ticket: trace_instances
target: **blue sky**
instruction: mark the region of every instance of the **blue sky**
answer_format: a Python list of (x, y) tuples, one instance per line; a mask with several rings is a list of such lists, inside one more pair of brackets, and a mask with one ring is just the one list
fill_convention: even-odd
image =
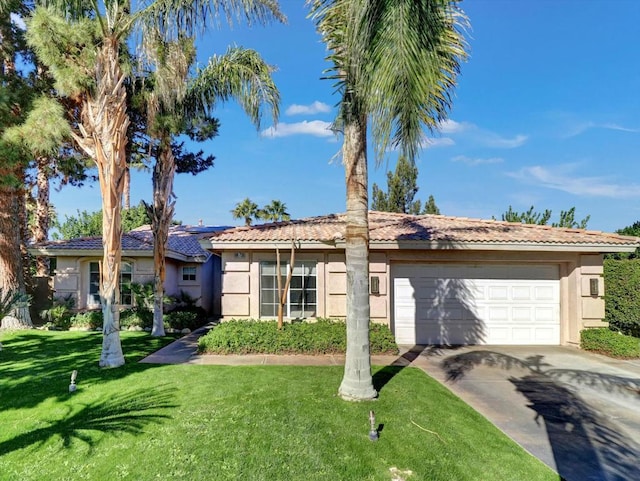
[[(416, 197), (424, 200), (432, 193), (442, 214), (478, 218), (499, 217), (510, 206), (521, 212), (534, 205), (537, 210), (552, 209), (554, 221), (562, 210), (575, 206), (578, 220), (590, 214), (589, 229), (612, 231), (640, 220), (640, 181), (638, 174), (640, 155), (640, 3), (636, 0), (466, 0), (461, 5), (472, 23), (469, 34), (470, 58), (463, 66), (450, 116), (417, 159), (419, 191)], [(175, 178), (176, 218), (186, 224), (241, 225), (229, 212), (246, 196), (261, 206), (276, 198), (285, 202), (292, 217), (299, 218), (345, 211), (344, 171), (338, 156), (342, 141), (327, 130), (338, 100), (331, 81), (321, 79), (326, 53), (302, 0), (281, 0), (289, 24), (247, 28), (243, 25), (211, 32), (199, 49), (200, 62), (234, 44), (258, 50), (267, 62), (279, 68), (274, 76), (282, 98), (280, 123), (274, 127), (267, 115), (259, 132), (234, 103), (218, 105), (216, 113), (222, 123), (219, 137), (199, 147), (216, 156), (215, 168), (196, 176), (181, 174)], [(100, 209), (99, 186), (80, 189), (66, 187), (51, 198), (61, 218), (81, 210)], [(139, 172), (132, 176), (132, 204), (151, 198), (151, 173)], [(377, 169), (370, 156), (370, 188), (374, 182), (386, 189), (386, 171), (395, 167), (396, 153), (391, 153)]]

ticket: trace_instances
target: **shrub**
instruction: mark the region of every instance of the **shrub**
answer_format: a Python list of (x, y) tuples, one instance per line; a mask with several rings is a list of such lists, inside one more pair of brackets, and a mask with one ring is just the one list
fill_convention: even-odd
[(164, 321), (166, 325), (171, 328), (181, 330), (186, 328), (193, 330), (204, 324), (204, 317), (196, 310), (176, 310), (164, 315)]
[[(319, 319), (315, 322), (299, 322), (285, 323), (282, 329), (278, 330), (276, 321), (234, 320), (222, 323), (204, 336), (199, 339), (199, 352), (215, 354), (248, 354), (252, 353), (271, 354), (337, 354), (346, 352), (346, 331), (345, 322), (327, 319)], [(396, 354), (398, 350), (392, 334), (387, 326), (378, 324), (371, 324), (371, 354)]]
[(605, 320), (609, 322), (609, 327), (614, 330), (619, 331), (625, 334), (640, 337), (640, 259), (622, 260), (606, 259), (604, 263), (605, 293)]
[(0, 320), (11, 313), (15, 309), (17, 309), (29, 307), (32, 299), (30, 295), (9, 289), (5, 290), (0, 287)]
[(640, 357), (640, 339), (617, 332), (607, 328), (592, 328), (581, 331), (581, 348), (585, 350), (603, 354), (611, 357), (625, 359)]
[(120, 316), (120, 324), (121, 328), (137, 327), (142, 328), (151, 328), (153, 324), (153, 312), (149, 311), (148, 309), (135, 307), (121, 311)]
[(101, 310), (94, 310), (78, 313), (74, 316), (73, 316), (70, 323), (71, 327), (82, 328), (95, 329), (101, 327), (103, 324), (103, 316)]
[(40, 312), (40, 316), (47, 324), (56, 328), (66, 330), (70, 328), (73, 315), (73, 310), (75, 306), (75, 299), (72, 294), (70, 294), (64, 297), (58, 297), (54, 298), (52, 307), (49, 308)]

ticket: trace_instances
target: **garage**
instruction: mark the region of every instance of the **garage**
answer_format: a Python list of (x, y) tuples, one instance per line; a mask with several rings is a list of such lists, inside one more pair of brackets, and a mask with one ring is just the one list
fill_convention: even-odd
[(431, 344), (454, 345), (477, 344), (517, 345), (560, 345), (560, 286), (558, 265), (458, 264), (426, 264), (396, 264), (392, 266), (394, 330), (398, 344)]

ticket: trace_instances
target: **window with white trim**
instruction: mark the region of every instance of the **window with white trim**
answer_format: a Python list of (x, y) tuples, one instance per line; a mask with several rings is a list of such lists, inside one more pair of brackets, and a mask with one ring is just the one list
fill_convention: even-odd
[[(284, 309), (284, 315), (289, 318), (307, 318), (316, 316), (317, 302), (317, 263), (313, 261), (297, 261), (295, 263)], [(278, 310), (278, 284), (276, 272), (277, 268), (275, 261), (265, 261), (260, 263), (260, 317), (276, 317)], [(289, 267), (288, 263), (281, 263), (280, 270), (282, 288), (284, 288)]]
[(183, 267), (182, 268), (182, 281), (196, 281), (197, 279), (197, 268), (194, 266), (185, 266)]
[[(123, 262), (121, 264), (119, 284), (120, 296), (120, 305), (132, 305), (132, 294), (131, 290), (132, 274), (133, 271), (131, 263)], [(88, 305), (100, 305), (100, 262), (89, 262), (89, 290)]]

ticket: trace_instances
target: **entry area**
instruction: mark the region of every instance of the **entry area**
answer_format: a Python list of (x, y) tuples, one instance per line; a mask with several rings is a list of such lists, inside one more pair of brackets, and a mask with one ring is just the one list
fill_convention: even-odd
[(468, 345), (473, 344), (517, 345), (560, 345), (560, 294), (559, 267), (555, 265), (533, 265), (479, 264), (475, 265), (425, 264), (396, 264), (392, 266), (394, 330), (398, 344)]

